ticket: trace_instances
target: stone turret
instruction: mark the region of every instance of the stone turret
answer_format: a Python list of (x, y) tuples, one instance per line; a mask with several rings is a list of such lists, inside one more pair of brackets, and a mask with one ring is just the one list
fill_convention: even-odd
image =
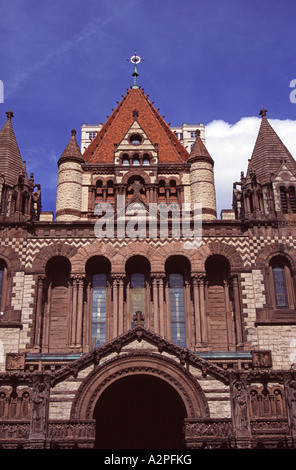
[(7, 120), (0, 132), (0, 220), (20, 221), (39, 220), (41, 209), (41, 192), (39, 184), (35, 184), (32, 172), (29, 180), (26, 167), (26, 162), (22, 160), (18, 145), (12, 124), (12, 119), (14, 116), (12, 111), (6, 112)]
[(75, 136), (77, 131), (73, 130), (71, 132), (72, 136), (66, 148), (58, 161), (58, 178), (57, 189), (56, 212), (56, 221), (70, 221), (79, 220), (81, 216), (82, 192), (82, 168), (81, 164), (84, 162)]
[(203, 220), (213, 220), (217, 218), (215, 189), (213, 168), (214, 166), (214, 162), (208, 151), (200, 138), (200, 131), (197, 129), (197, 137), (187, 162), (190, 163), (190, 175), (191, 195), (192, 209), (194, 203), (202, 203), (202, 214)]

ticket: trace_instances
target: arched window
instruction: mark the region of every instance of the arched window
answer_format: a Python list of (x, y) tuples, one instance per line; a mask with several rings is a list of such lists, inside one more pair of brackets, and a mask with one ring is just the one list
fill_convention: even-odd
[(275, 299), (276, 307), (279, 308), (288, 308), (288, 301), (287, 288), (285, 276), (285, 272), (284, 267), (276, 264), (272, 267), (273, 277), (275, 295)]
[(134, 166), (139, 166), (140, 164), (139, 156), (138, 154), (134, 154), (133, 157), (133, 158), (132, 162)]
[(149, 309), (150, 293), (149, 281), (150, 283), (150, 272), (151, 268), (150, 263), (147, 258), (141, 255), (135, 255), (127, 260), (125, 268), (126, 270), (126, 296), (128, 316), (126, 327), (128, 329), (134, 326), (134, 316), (139, 310), (143, 316), (144, 325), (149, 325), (150, 320), (149, 316), (150, 314)]
[(186, 325), (186, 314), (190, 301), (189, 280), (190, 282), (191, 265), (189, 261), (185, 256), (173, 255), (167, 259), (165, 267), (167, 279), (168, 292), (166, 291), (166, 296), (169, 296), (166, 301), (170, 307), (170, 331), (171, 340), (175, 343), (184, 348), (190, 340), (189, 335), (187, 340), (187, 334), (190, 335), (190, 325)]
[(91, 333), (91, 348), (93, 349), (102, 345), (106, 342), (106, 294), (107, 278), (106, 274), (93, 274), (92, 279), (92, 310)]
[(137, 311), (141, 311), (145, 318), (146, 311), (145, 300), (145, 273), (132, 273), (131, 276), (130, 289), (131, 287), (131, 305), (132, 323), (132, 327), (134, 322), (134, 316)]
[(105, 344), (108, 340), (107, 321), (110, 310), (108, 311), (108, 306), (111, 302), (110, 283), (110, 276), (111, 266), (109, 260), (102, 256), (94, 256), (87, 261), (85, 269), (86, 271), (86, 302), (88, 306), (87, 310), (89, 315), (88, 319), (86, 321), (86, 332), (85, 334), (87, 346), (89, 343), (92, 350)]
[(274, 308), (279, 309), (294, 309), (294, 285), (290, 265), (288, 261), (284, 257), (277, 256), (271, 260), (270, 264), (271, 272), (272, 272), (273, 302)]
[(43, 329), (43, 347), (45, 352), (60, 352), (65, 351), (69, 344), (69, 324), (68, 319), (71, 308), (69, 300), (70, 278), (71, 266), (69, 260), (62, 256), (55, 256), (48, 261), (46, 267), (46, 305), (44, 306)]
[(171, 333), (172, 341), (182, 347), (186, 347), (186, 335), (185, 312), (184, 285), (184, 278), (183, 274), (175, 273), (170, 273), (169, 276), (170, 300), (171, 312)]
[(144, 154), (143, 157), (143, 164), (144, 166), (148, 166), (150, 163), (150, 158), (148, 154)]
[(214, 254), (210, 256), (206, 261), (205, 265), (206, 271), (206, 299), (208, 314), (208, 324), (209, 342), (214, 350), (233, 350), (236, 344), (233, 308), (233, 292), (230, 280), (230, 264), (227, 258), (221, 255)]
[(122, 165), (126, 165), (125, 166), (129, 165), (130, 161), (129, 163), (129, 156), (128, 154), (124, 154), (122, 158)]

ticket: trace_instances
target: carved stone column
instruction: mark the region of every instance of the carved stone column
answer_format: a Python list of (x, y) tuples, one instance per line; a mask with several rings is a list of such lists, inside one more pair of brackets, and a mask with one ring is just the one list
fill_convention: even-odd
[(186, 336), (186, 345), (191, 348), (193, 347), (192, 333), (191, 328), (192, 311), (191, 300), (191, 295), (190, 291), (191, 287), (189, 281), (185, 280), (185, 294), (184, 298), (185, 302), (185, 322), (186, 330), (185, 328)]
[(35, 321), (34, 343), (33, 348), (36, 350), (40, 351), (41, 347), (41, 329), (42, 311), (43, 295), (44, 287), (45, 275), (39, 275), (37, 281), (36, 300)]
[(72, 315), (70, 337), (70, 346), (74, 347), (76, 343), (76, 337), (77, 317), (77, 298), (78, 286), (77, 279), (76, 275), (71, 277), (72, 291)]
[[(208, 297), (208, 288), (206, 278), (204, 275), (200, 275), (198, 279), (199, 281), (199, 289), (200, 307), (201, 329), (201, 342), (203, 346), (207, 347), (208, 343), (208, 326), (207, 322), (206, 305), (206, 301)], [(206, 300), (205, 297), (205, 293), (206, 295)], [(206, 289), (206, 294), (205, 292)]]
[(226, 280), (223, 281), (224, 291), (225, 306), (226, 314), (226, 327), (228, 344), (231, 349), (233, 349), (235, 345), (234, 332), (234, 327), (232, 317), (232, 311), (230, 303), (229, 286), (229, 282)]
[(82, 336), (83, 314), (83, 299), (84, 281), (84, 277), (82, 276), (77, 276), (77, 322), (76, 341), (76, 345), (81, 348), (82, 342)]
[(201, 319), (199, 291), (199, 285), (200, 279), (198, 275), (194, 275), (192, 280), (193, 284), (194, 307), (194, 315), (195, 323), (194, 321), (195, 329), (195, 347), (197, 348), (201, 348)]
[(242, 322), (241, 315), (241, 308), (239, 290), (239, 284), (238, 275), (233, 275), (232, 278), (232, 282), (234, 301), (234, 312), (235, 316), (236, 334), (236, 345), (237, 349), (241, 349), (243, 346)]
[(120, 276), (118, 280), (119, 285), (118, 302), (119, 303), (118, 308), (118, 334), (120, 335), (123, 333), (124, 329), (124, 276)]
[(119, 281), (117, 276), (113, 276), (112, 280), (113, 280), (113, 327), (113, 338), (116, 338), (118, 335), (118, 293)]
[(158, 305), (158, 288), (157, 277), (154, 276), (152, 279), (153, 291), (153, 310), (154, 324), (154, 328), (153, 328), (155, 333), (159, 333), (159, 324)]
[(158, 282), (158, 289), (159, 309), (159, 332), (162, 337), (164, 336), (164, 285), (163, 281), (165, 274), (161, 275), (163, 274), (159, 275), (157, 280)]
[(165, 310), (165, 337), (171, 340), (171, 320), (170, 322), (171, 316), (170, 297), (170, 291), (168, 279), (166, 279), (165, 290), (165, 298), (166, 300), (165, 305), (166, 309)]

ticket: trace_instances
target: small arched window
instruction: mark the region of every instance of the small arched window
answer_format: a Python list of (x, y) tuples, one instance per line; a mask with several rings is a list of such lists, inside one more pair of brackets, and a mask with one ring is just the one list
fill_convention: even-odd
[(144, 166), (148, 166), (150, 163), (150, 159), (148, 154), (144, 154), (143, 157), (143, 164)]
[(274, 285), (275, 299), (276, 307), (279, 308), (288, 308), (288, 300), (286, 280), (284, 267), (278, 264), (275, 264), (272, 268)]
[(130, 161), (129, 163), (129, 156), (128, 154), (124, 154), (122, 158), (122, 165), (126, 166), (129, 165)]
[(133, 154), (133, 165), (135, 166), (139, 166), (140, 164), (139, 155), (135, 154), (134, 156)]
[(294, 285), (290, 266), (287, 260), (281, 257), (276, 257), (271, 260), (270, 266), (272, 273), (272, 278), (274, 298), (273, 301), (274, 308), (279, 309), (294, 309)]

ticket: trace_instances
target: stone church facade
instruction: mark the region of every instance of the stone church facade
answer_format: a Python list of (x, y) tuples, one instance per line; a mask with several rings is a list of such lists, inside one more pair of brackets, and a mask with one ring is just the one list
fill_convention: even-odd
[[(0, 448), (161, 448), (293, 448), (296, 444), (296, 312), (295, 308), (296, 232), (296, 165), (294, 159), (269, 123), (264, 109), (260, 111), (262, 119), (247, 171), (233, 186), (233, 209), (222, 211), (221, 219), (217, 219), (213, 161), (198, 131), (193, 149), (188, 153), (140, 87), (131, 87), (85, 151), (81, 153), (74, 131), (58, 162), (57, 200), (55, 218), (41, 210), (41, 192), (21, 157), (12, 124), (13, 112), (7, 112), (7, 119), (0, 133), (0, 195), (1, 200), (0, 289)], [(202, 222), (202, 237), (191, 244), (196, 205)]]

